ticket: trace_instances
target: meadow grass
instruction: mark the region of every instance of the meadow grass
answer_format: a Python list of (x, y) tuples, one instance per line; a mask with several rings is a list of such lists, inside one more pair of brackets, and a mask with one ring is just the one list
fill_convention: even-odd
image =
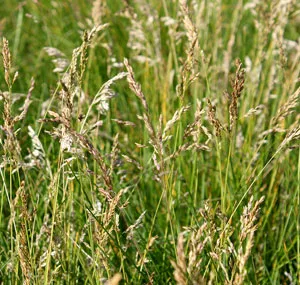
[(241, 0), (169, 0), (22, 1), (3, 0), (0, 9), (0, 28), (2, 59), (0, 76), (0, 284), (300, 284), (300, 167), (299, 86), (300, 28), (299, 3), (294, 0), (245, 1)]

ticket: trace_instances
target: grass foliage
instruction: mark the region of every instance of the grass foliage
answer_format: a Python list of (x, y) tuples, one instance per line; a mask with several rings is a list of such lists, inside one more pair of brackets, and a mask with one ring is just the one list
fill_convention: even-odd
[(300, 284), (300, 221), (299, 80), (300, 34), (299, 2), (292, 0), (224, 0), (200, 1), (172, 0), (18, 1), (3, 0), (0, 9), (0, 28), (2, 59), (0, 76), (0, 284)]

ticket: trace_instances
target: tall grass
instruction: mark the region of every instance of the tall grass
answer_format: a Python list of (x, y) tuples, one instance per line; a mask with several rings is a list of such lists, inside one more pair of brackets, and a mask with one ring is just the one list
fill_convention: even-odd
[(0, 156), (0, 284), (13, 284), (296, 284), (300, 282), (300, 233), (299, 70), (299, 4), (295, 0), (257, 1), (194, 1), (179, 0), (89, 1), (4, 1), (0, 11), (0, 27), (2, 58), (0, 89)]

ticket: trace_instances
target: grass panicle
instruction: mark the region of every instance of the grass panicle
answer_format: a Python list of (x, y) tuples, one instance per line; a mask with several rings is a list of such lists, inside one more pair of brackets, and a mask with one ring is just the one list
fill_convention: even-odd
[(25, 1), (20, 5), (15, 1), (3, 0), (0, 13), (0, 27), (2, 63), (0, 75), (0, 284), (213, 284), (300, 284), (300, 244), (299, 209), (300, 203), (299, 114), (299, 6), (296, 0), (172, 1), (145, 0), (127, 1), (100, 0), (86, 1)]

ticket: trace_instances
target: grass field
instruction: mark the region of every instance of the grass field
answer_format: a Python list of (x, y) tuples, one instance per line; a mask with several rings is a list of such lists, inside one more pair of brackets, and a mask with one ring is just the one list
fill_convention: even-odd
[(2, 0), (0, 7), (1, 67), (0, 82), (0, 284), (270, 284), (300, 284), (300, 116), (299, 112), (300, 4), (295, 0), (248, 1), (244, 0), (166, 0), (26, 1)]

